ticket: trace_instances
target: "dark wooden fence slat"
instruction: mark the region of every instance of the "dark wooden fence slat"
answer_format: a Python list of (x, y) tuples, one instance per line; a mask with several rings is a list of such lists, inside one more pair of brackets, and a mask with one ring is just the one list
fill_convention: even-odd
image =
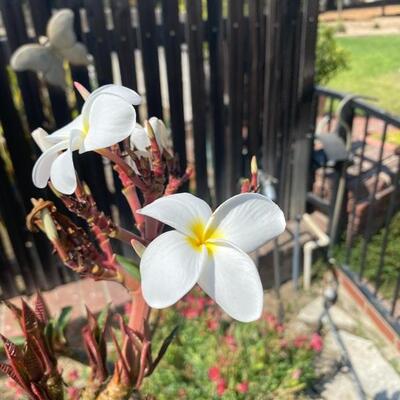
[(143, 68), (146, 91), (147, 110), (148, 117), (155, 116), (162, 119), (163, 115), (161, 95), (159, 65), (156, 35), (155, 10), (155, 4), (154, 0), (137, 0), (137, 6), (139, 15), (140, 33), (141, 53), (142, 51)]
[[(53, 85), (47, 84), (49, 96), (54, 118), (57, 128), (59, 128), (63, 126), (71, 120), (71, 114), (64, 90), (61, 88)], [(46, 31), (47, 23), (51, 16), (51, 3), (47, 0), (29, 0), (30, 9), (35, 30), (36, 36), (47, 35)]]
[[(17, 75), (18, 82), (25, 108), (26, 115), (30, 129), (32, 130), (40, 126), (45, 125), (45, 121), (41, 99), (39, 90), (38, 81), (36, 74), (32, 72), (19, 72)], [(28, 39), (20, 0), (0, 0), (0, 10), (2, 15), (2, 19), (7, 33), (7, 37), (10, 49), (13, 53), (20, 45), (27, 43)]]
[(163, 32), (164, 44), (167, 72), (170, 115), (170, 120), (174, 149), (179, 156), (181, 170), (183, 171), (186, 166), (186, 148), (185, 125), (183, 109), (183, 87), (182, 78), (181, 55), (181, 46), (178, 35), (180, 25), (179, 20), (178, 0), (162, 0)]
[(19, 293), (16, 287), (14, 278), (15, 274), (13, 276), (13, 269), (9, 259), (8, 261), (5, 251), (5, 247), (0, 239), (0, 282), (1, 292), (0, 299), (7, 299), (18, 295)]
[(186, 29), (189, 54), (192, 108), (193, 112), (193, 130), (195, 163), (196, 185), (196, 194), (206, 200), (210, 200), (210, 196), (207, 173), (206, 142), (206, 115), (207, 117), (205, 82), (203, 50), (203, 36), (202, 9), (200, 0), (187, 0), (186, 4), (187, 10), (187, 24)]
[(226, 192), (227, 196), (231, 196), (238, 191), (239, 178), (243, 175), (242, 147), (243, 143), (243, 124), (242, 126), (244, 96), (243, 98), (244, 82), (244, 56), (243, 13), (243, 0), (231, 0), (228, 4), (227, 38), (228, 52), (228, 92), (229, 98), (228, 121), (228, 125), (226, 145), (226, 156), (225, 179), (227, 183)]
[(301, 9), (301, 0), (294, 0), (290, 3), (284, 3), (281, 16), (282, 32), (280, 44), (282, 64), (281, 89), (281, 112), (279, 124), (282, 131), (281, 152), (280, 165), (281, 163), (279, 182), (279, 197), (281, 206), (285, 211), (289, 210), (291, 199), (290, 195), (293, 154), (293, 150), (292, 145), (295, 132), (295, 113), (296, 105), (292, 100), (297, 99), (298, 73), (298, 61), (296, 64), (296, 33), (301, 34), (301, 30), (297, 31), (297, 27), (301, 27), (300, 11)]
[[(40, 192), (32, 183), (31, 173), (33, 166), (32, 148), (27, 141), (20, 118), (15, 106), (12, 96), (10, 83), (6, 68), (4, 49), (4, 41), (0, 43), (0, 118), (9, 153), (13, 164), (14, 172), (16, 181), (14, 187), (15, 193), (18, 189), (21, 200), (21, 203), (14, 204), (17, 215), (19, 212), (22, 216), (18, 221), (24, 225), (23, 215), (31, 208), (30, 197), (39, 197)], [(48, 284), (44, 282), (42, 264), (46, 270), (51, 270), (54, 265), (54, 261), (49, 252), (50, 247), (44, 238), (34, 237), (33, 242), (36, 247), (31, 250), (33, 251), (37, 248), (40, 257), (41, 263), (33, 260), (33, 265), (40, 276), (42, 286)], [(53, 281), (56, 285), (59, 281), (55, 273)]]
[(259, 88), (262, 87), (262, 73), (260, 60), (262, 57), (262, 51), (261, 47), (262, 39), (262, 23), (263, 19), (262, 0), (254, 0), (249, 2), (249, 24), (248, 22), (250, 44), (248, 47), (250, 50), (250, 69), (249, 80), (248, 103), (249, 112), (248, 113), (248, 151), (250, 156), (257, 155), (259, 158), (261, 150), (260, 143), (261, 145), (261, 120), (260, 116), (261, 112), (261, 108), (259, 92), (260, 92)]
[(134, 32), (131, 19), (131, 12), (129, 0), (111, 0), (111, 4), (114, 26), (114, 40), (119, 61), (119, 65), (121, 76), (121, 80), (123, 85), (131, 88), (137, 91), (137, 86), (135, 62)]
[(97, 77), (99, 86), (112, 83), (113, 82), (111, 58), (110, 43), (108, 32), (106, 28), (106, 23), (104, 11), (104, 5), (103, 0), (84, 0), (84, 4), (91, 36), (93, 37), (93, 47), (89, 48), (94, 57)]
[(222, 4), (220, 0), (208, 0), (207, 4), (208, 18), (208, 24), (207, 28), (209, 48), (210, 78), (210, 97), (212, 116), (213, 152), (215, 193), (217, 204), (221, 203), (224, 197), (224, 176), (225, 154), (225, 134), (223, 93), (224, 89), (223, 64), (223, 33)]
[(18, 199), (16, 191), (13, 187), (9, 178), (3, 159), (0, 156), (0, 181), (2, 186), (1, 191), (0, 214), (5, 227), (8, 233), (15, 256), (23, 278), (27, 293), (32, 293), (38, 287), (45, 289), (49, 288), (48, 280), (44, 276), (40, 263), (35, 262), (27, 248), (27, 244), (31, 242), (30, 236), (25, 227), (25, 222), (22, 202)]
[(305, 205), (304, 199), (306, 198), (307, 189), (308, 173), (310, 165), (311, 144), (310, 135), (313, 123), (311, 119), (314, 88), (315, 60), (317, 31), (317, 23), (319, 8), (319, 0), (304, 0), (303, 7), (303, 14), (300, 57), (299, 68), (298, 107), (297, 109), (298, 117), (294, 140), (295, 144), (293, 162), (292, 187), (291, 189), (293, 194), (290, 205), (289, 216), (293, 216), (303, 213)]

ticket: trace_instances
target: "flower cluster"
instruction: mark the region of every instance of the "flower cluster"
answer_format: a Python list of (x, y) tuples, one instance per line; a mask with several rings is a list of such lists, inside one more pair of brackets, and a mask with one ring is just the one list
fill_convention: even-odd
[[(140, 103), (140, 96), (132, 90), (119, 85), (106, 85), (90, 93), (81, 84), (75, 84), (85, 101), (80, 115), (67, 125), (50, 135), (40, 128), (32, 132), (32, 137), (43, 152), (34, 165), (32, 176), (34, 184), (40, 188), (49, 187), (57, 197), (56, 204), (42, 199), (33, 200), (33, 209), (27, 219), (28, 229), (42, 231), (52, 243), (55, 251), (66, 265), (83, 276), (99, 280), (113, 280), (121, 284), (133, 294), (129, 322), (119, 321), (119, 338), (110, 330), (117, 356), (111, 377), (107, 369), (105, 339), (107, 323), (99, 327), (94, 316), (88, 313), (88, 325), (84, 328), (83, 337), (92, 371), (85, 399), (124, 399), (140, 387), (145, 376), (151, 375), (175, 335), (175, 329), (166, 337), (157, 357), (153, 360), (150, 352), (151, 332), (149, 328), (150, 308), (166, 308), (176, 303), (197, 284), (211, 299), (200, 296), (191, 300), (192, 304), (180, 312), (188, 319), (194, 319), (215, 302), (228, 315), (239, 321), (248, 322), (260, 319), (263, 307), (263, 288), (257, 268), (249, 254), (284, 231), (286, 225), (283, 213), (273, 201), (258, 193), (258, 172), (255, 157), (251, 163), (251, 177), (242, 182), (241, 193), (227, 200), (213, 211), (207, 203), (189, 193), (177, 193), (182, 184), (191, 177), (191, 167), (181, 172), (178, 157), (174, 152), (167, 129), (160, 119), (152, 117), (141, 126), (137, 122), (135, 107)], [(75, 170), (73, 152), (80, 154), (92, 151), (110, 161), (122, 184), (122, 190), (132, 213), (134, 224), (130, 229), (121, 228), (99, 209), (87, 185), (79, 179)], [(132, 245), (137, 258), (127, 259), (115, 253), (111, 239), (118, 240)], [(212, 312), (209, 316), (208, 326), (211, 331), (219, 329), (219, 321)], [(236, 340), (227, 333), (225, 343), (232, 352), (236, 351)], [(66, 208), (74, 217), (60, 212), (60, 205)], [(241, 381), (238, 392), (245, 392), (246, 382)], [(221, 380), (218, 384), (222, 392), (224, 384)]]

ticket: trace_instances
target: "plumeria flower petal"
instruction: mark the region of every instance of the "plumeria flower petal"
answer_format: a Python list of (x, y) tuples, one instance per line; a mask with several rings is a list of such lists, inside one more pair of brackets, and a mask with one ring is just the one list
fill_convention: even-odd
[(170, 145), (169, 140), (169, 136), (167, 132), (167, 130), (162, 120), (161, 120), (156, 117), (151, 117), (149, 120), (149, 124), (150, 124), (152, 128), (160, 151), (167, 150), (169, 149)]
[(182, 193), (161, 198), (143, 208), (139, 213), (158, 220), (176, 229), (155, 239), (144, 251), (140, 265), (142, 286), (144, 297), (150, 306), (157, 308), (168, 307), (184, 295), (197, 282), (209, 296), (213, 298), (228, 314), (239, 321), (248, 322), (258, 319), (261, 315), (263, 300), (263, 291), (257, 268), (252, 260), (246, 253), (254, 250), (281, 233), (285, 228), (285, 220), (282, 212), (277, 205), (265, 197), (254, 193), (246, 193), (235, 196), (225, 202), (213, 213), (205, 202), (188, 193)]
[(135, 129), (130, 137), (130, 144), (132, 149), (134, 149), (141, 154), (148, 154), (148, 148), (150, 147), (151, 143), (146, 131), (140, 124), (136, 123)]
[[(140, 104), (140, 96), (132, 90), (118, 85), (106, 85), (96, 90), (86, 98), (81, 114), (71, 122), (51, 135), (45, 136), (43, 132), (35, 133), (33, 137), (44, 152), (35, 165), (33, 172), (33, 181), (35, 185), (41, 188), (46, 186), (49, 177), (58, 191), (67, 194), (72, 194), (76, 187), (76, 180), (72, 157), (72, 152), (77, 150), (81, 153), (88, 151), (101, 149), (117, 143), (129, 137), (134, 130), (136, 123), (136, 113), (132, 105)], [(68, 150), (59, 160), (58, 153), (64, 150)]]
[(60, 151), (66, 150), (69, 144), (68, 140), (65, 140), (53, 145), (44, 152), (42, 154), (38, 159), (35, 164), (32, 171), (32, 177), (34, 185), (39, 188), (44, 188), (47, 184), (50, 177), (50, 173), (51, 167), (53, 163), (59, 155)]
[(131, 135), (136, 125), (136, 113), (133, 107), (121, 97), (112, 94), (102, 93), (95, 97), (89, 109), (83, 110), (82, 114), (83, 116), (84, 130), (86, 135), (84, 139), (84, 151), (95, 150), (111, 146), (123, 140)]
[(158, 220), (172, 227), (183, 234), (192, 237), (196, 237), (196, 231), (205, 226), (212, 213), (211, 209), (206, 202), (188, 193), (181, 193), (163, 197), (155, 201), (138, 211), (140, 213)]
[(72, 194), (75, 190), (77, 185), (77, 181), (74, 167), (73, 162), (73, 157), (72, 152), (79, 148), (80, 143), (81, 139), (81, 133), (78, 129), (71, 132), (68, 147), (65, 152), (59, 154), (52, 164), (50, 171), (50, 178), (52, 183), (56, 190), (62, 193), (67, 194)]
[(40, 149), (43, 152), (50, 148), (53, 144), (48, 140), (49, 136), (48, 132), (46, 131), (42, 128), (36, 128), (31, 134), (33, 139)]
[(141, 99), (140, 95), (133, 90), (123, 86), (114, 84), (107, 84), (109, 85), (104, 85), (93, 91), (89, 97), (93, 98), (99, 94), (108, 94), (115, 95), (120, 97), (130, 104), (134, 105), (138, 105), (141, 103)]
[(229, 242), (224, 240), (211, 241), (214, 249), (207, 259), (207, 263), (203, 266), (202, 273), (198, 282), (200, 287), (212, 298), (215, 300), (224, 311), (235, 319), (244, 322), (249, 322), (258, 319), (261, 315), (263, 304), (263, 289), (257, 268), (249, 255), (236, 246)]
[[(262, 195), (254, 193), (244, 193), (232, 197), (219, 206), (208, 223), (207, 229), (210, 233), (215, 230), (224, 232), (224, 238), (233, 243), (244, 251), (248, 253), (252, 252), (265, 243), (281, 233), (285, 226), (283, 215), (273, 202), (269, 199)], [(241, 229), (237, 229), (238, 221), (240, 221)]]
[(162, 308), (170, 306), (175, 303), (181, 298), (195, 285), (199, 278), (202, 266), (207, 256), (207, 251), (205, 248), (198, 252), (194, 252), (188, 245), (186, 236), (176, 231), (170, 231), (161, 235), (147, 247), (142, 256), (142, 264), (146, 265), (146, 268), (141, 269), (141, 279), (145, 282), (152, 282), (151, 285), (143, 285), (143, 294), (146, 299), (151, 299), (151, 305), (156, 308)]

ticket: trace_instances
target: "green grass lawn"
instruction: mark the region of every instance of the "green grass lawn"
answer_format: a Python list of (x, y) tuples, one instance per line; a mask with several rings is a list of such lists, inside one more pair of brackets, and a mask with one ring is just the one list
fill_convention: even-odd
[(339, 73), (328, 83), (328, 87), (341, 91), (372, 96), (377, 98), (379, 106), (395, 115), (400, 115), (400, 35), (387, 35), (383, 36), (341, 37), (337, 38), (338, 44), (347, 50), (350, 55), (349, 64), (349, 68)]

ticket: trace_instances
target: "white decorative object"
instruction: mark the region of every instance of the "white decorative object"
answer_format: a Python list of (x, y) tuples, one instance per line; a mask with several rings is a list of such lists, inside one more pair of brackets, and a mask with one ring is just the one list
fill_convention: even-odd
[(74, 22), (74, 13), (69, 9), (61, 9), (50, 18), (47, 27), (47, 37), (41, 36), (38, 44), (26, 44), (18, 48), (13, 54), (11, 58), (11, 67), (16, 71), (22, 71), (29, 70), (43, 74), (44, 79), (50, 84), (65, 88), (65, 72), (63, 66), (64, 59), (74, 65), (89, 65), (88, 53), (85, 46), (81, 43), (77, 42), (73, 24)]

